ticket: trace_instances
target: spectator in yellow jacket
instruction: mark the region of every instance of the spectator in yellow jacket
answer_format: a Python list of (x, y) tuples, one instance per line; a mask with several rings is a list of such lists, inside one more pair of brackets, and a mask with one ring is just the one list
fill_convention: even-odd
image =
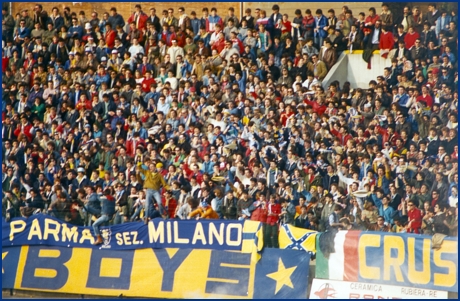
[(152, 202), (154, 198), (159, 209), (161, 215), (165, 215), (165, 210), (162, 203), (160, 191), (161, 187), (165, 188), (166, 190), (170, 189), (165, 180), (163, 176), (159, 173), (157, 169), (161, 163), (157, 163), (157, 166), (152, 161), (148, 166), (148, 170), (144, 168), (139, 161), (137, 172), (145, 176), (144, 181), (143, 188), (146, 189), (146, 194), (147, 200), (144, 205), (145, 218), (144, 219), (145, 224), (147, 224), (151, 213)]
[(219, 216), (212, 208), (207, 202), (201, 202), (200, 207), (197, 209), (191, 212), (188, 216), (189, 219), (194, 217), (197, 216), (196, 219), (219, 219)]

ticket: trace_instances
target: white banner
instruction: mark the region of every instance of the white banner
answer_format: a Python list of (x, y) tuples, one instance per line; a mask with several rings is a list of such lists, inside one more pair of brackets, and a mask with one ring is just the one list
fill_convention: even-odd
[(448, 291), (441, 291), (408, 287), (395, 286), (375, 284), (373, 283), (349, 282), (323, 279), (318, 279), (314, 278), (312, 283), (310, 295), (310, 299), (448, 299)]

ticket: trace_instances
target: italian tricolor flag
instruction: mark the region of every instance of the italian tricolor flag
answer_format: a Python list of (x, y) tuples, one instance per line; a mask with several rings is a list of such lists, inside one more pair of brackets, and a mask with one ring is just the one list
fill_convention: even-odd
[[(347, 281), (358, 281), (358, 255), (357, 248), (359, 241), (361, 231), (339, 231), (335, 233), (329, 232), (321, 233), (317, 235), (316, 262), (316, 278), (336, 280)], [(322, 252), (326, 249), (318, 247), (321, 244), (325, 246), (327, 251), (330, 251), (329, 258)], [(323, 236), (323, 241), (320, 242), (320, 236)]]

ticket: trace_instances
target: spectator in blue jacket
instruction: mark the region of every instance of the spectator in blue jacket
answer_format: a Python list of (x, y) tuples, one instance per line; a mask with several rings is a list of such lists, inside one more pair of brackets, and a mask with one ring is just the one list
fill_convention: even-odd
[(385, 195), (380, 199), (378, 195), (382, 195), (382, 191), (377, 191), (377, 195), (372, 193), (372, 199), (375, 205), (378, 209), (379, 215), (384, 217), (386, 223), (390, 225), (394, 223), (393, 220), (395, 214), (395, 210), (389, 205), (390, 201), (389, 197)]
[(29, 28), (25, 27), (25, 20), (21, 19), (20, 21), (20, 25), (17, 29), (17, 33), (16, 34), (15, 39), (21, 46), (24, 41), (25, 37), (29, 37), (30, 39), (31, 31)]
[(272, 37), (279, 36), (281, 36), (281, 26), (280, 26), (282, 19), (282, 14), (278, 11), (280, 11), (280, 6), (276, 4), (272, 6), (272, 13), (268, 21), (266, 28)]
[(327, 37), (327, 33), (324, 29), (324, 27), (328, 25), (328, 23), (327, 19), (323, 14), (322, 10), (317, 8), (316, 12), (314, 30), (314, 41), (317, 47), (320, 48), (323, 46), (323, 42), (326, 37)]
[(123, 117), (123, 110), (121, 108), (117, 108), (116, 112), (116, 116), (113, 117), (111, 121), (111, 127), (112, 129), (116, 129), (116, 126), (118, 122), (121, 122), (124, 126), (125, 122), (125, 119)]
[(376, 186), (377, 188), (381, 188), (385, 194), (389, 194), (390, 193), (389, 186), (389, 174), (388, 176), (389, 171), (385, 169), (388, 167), (380, 166), (377, 169), (377, 173)]
[(214, 162), (210, 161), (210, 156), (209, 154), (205, 154), (204, 156), (204, 160), (202, 164), (202, 168), (201, 170), (203, 174), (206, 173), (211, 175), (215, 172), (213, 172)]
[(190, 74), (193, 68), (193, 65), (188, 62), (188, 61), (183, 59), (182, 55), (178, 55), (176, 59), (176, 63), (179, 68), (179, 70), (180, 74), (176, 74), (176, 76), (181, 78), (184, 79), (188, 77), (186, 75), (188, 71)]
[(398, 86), (398, 94), (397, 94), (395, 99), (396, 99), (399, 106), (402, 111), (407, 115), (408, 111), (407, 105), (409, 100), (409, 96), (406, 92), (406, 91), (405, 87), (401, 86)]
[(103, 65), (99, 66), (98, 71), (95, 77), (95, 80), (97, 89), (99, 89), (102, 84), (104, 83), (108, 83), (109, 79), (109, 75), (105, 72)]
[(193, 30), (194, 35), (196, 35), (198, 34), (200, 29), (201, 23), (200, 18), (199, 20), (196, 16), (196, 12), (194, 11), (192, 11), (191, 14), (190, 23)]
[(110, 10), (110, 13), (111, 15), (108, 19), (107, 23), (110, 23), (112, 26), (112, 28), (117, 28), (117, 25), (119, 25), (122, 27), (126, 26), (125, 25), (125, 22), (123, 18), (120, 14), (117, 13), (117, 9), (114, 7), (113, 6)]
[(37, 82), (36, 81), (33, 85), (33, 88), (28, 97), (27, 102), (31, 108), (34, 103), (36, 98), (42, 98), (43, 94), (43, 89), (40, 88), (40, 84)]
[(59, 10), (57, 7), (53, 7), (51, 16), (49, 17), (48, 24), (52, 24), (54, 29), (56, 29), (56, 32), (60, 32), (62, 26), (64, 26), (64, 18), (59, 14)]
[(78, 21), (78, 19), (77, 18), (73, 18), (72, 21), (72, 26), (68, 28), (67, 37), (71, 39), (76, 39), (74, 38), (81, 39), (82, 37), (84, 32), (82, 27)]
[(241, 72), (237, 72), (235, 76), (235, 81), (238, 85), (238, 87), (244, 94), (244, 92), (246, 89), (246, 77), (247, 79), (246, 73), (247, 71), (243, 69), (242, 70)]
[(94, 222), (93, 227), (94, 233), (97, 239), (93, 244), (98, 245), (103, 243), (103, 241), (99, 227), (103, 224), (111, 220), (115, 212), (115, 200), (113, 196), (115, 194), (110, 186), (104, 192), (102, 197), (100, 198), (101, 206), (101, 216)]
[(96, 217), (98, 217), (101, 213), (101, 201), (96, 192), (96, 187), (95, 187), (91, 185), (87, 185), (86, 188), (87, 197), (84, 208), (90, 214)]
[(440, 17), (437, 19), (436, 23), (435, 34), (436, 32), (436, 37), (439, 38), (439, 34), (444, 30), (445, 31), (449, 29), (449, 24), (451, 20), (451, 18), (448, 14), (447, 11), (443, 10)]

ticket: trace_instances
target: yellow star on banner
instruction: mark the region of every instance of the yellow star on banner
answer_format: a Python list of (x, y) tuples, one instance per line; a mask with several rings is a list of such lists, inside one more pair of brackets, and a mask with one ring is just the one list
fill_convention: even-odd
[[(2, 255), (2, 262), (3, 260), (6, 256), (8, 253), (9, 252), (3, 252)], [(2, 267), (2, 274), (4, 274), (3, 264)]]
[(278, 271), (273, 273), (267, 274), (266, 276), (276, 281), (276, 286), (275, 295), (279, 292), (284, 285), (285, 285), (291, 288), (295, 288), (294, 287), (291, 280), (291, 276), (294, 271), (295, 271), (296, 267), (296, 266), (289, 268), (285, 268), (284, 263), (283, 263), (281, 258), (279, 258), (278, 269)]

